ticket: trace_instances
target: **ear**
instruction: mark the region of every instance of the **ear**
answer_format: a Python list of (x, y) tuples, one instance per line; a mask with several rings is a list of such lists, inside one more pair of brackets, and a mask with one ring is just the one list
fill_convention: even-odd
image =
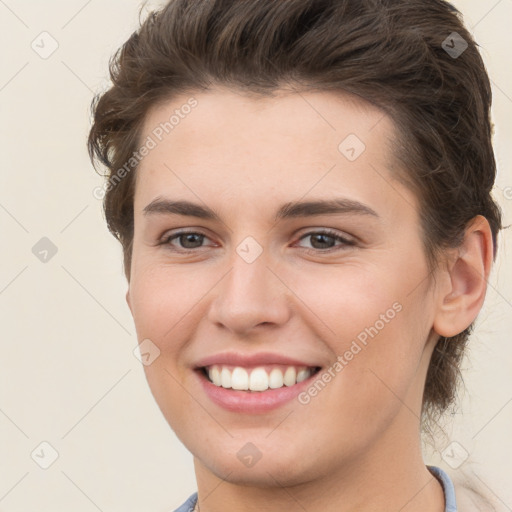
[(446, 271), (446, 285), (439, 294), (436, 313), (433, 328), (435, 332), (441, 336), (448, 337), (454, 336), (465, 330), (476, 318), (484, 302), (487, 287), (487, 283), (493, 260), (493, 248), (492, 233), (489, 223), (485, 217), (479, 215), (474, 217), (466, 229), (463, 243), (457, 250), (456, 256), (452, 259)]
[(126, 301), (129, 308), (133, 314), (132, 309), (130, 301), (130, 290), (128, 289), (125, 296)]

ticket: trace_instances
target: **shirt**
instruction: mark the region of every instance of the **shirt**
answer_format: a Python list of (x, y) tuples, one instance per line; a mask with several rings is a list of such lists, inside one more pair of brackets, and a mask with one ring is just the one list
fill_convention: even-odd
[[(429, 470), (440, 482), (443, 488), (445, 499), (445, 512), (457, 512), (454, 486), (451, 479), (447, 473), (440, 468), (435, 466), (426, 466)], [(197, 492), (195, 492), (177, 509), (173, 512), (192, 512), (197, 501)]]

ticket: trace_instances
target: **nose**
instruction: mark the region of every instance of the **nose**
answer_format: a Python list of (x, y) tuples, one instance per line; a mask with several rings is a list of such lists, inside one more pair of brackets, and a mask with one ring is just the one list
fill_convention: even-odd
[(233, 256), (231, 268), (215, 288), (216, 294), (210, 305), (208, 316), (209, 321), (220, 327), (227, 329), (238, 337), (248, 336), (253, 330), (262, 326), (275, 327), (286, 323), (290, 316), (290, 291), (283, 283), (274, 269), (269, 267), (265, 252), (250, 264), (237, 254)]

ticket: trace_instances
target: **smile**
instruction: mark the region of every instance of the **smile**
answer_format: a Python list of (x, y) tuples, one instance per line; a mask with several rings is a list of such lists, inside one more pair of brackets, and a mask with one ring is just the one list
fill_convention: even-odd
[(198, 377), (200, 385), (206, 397), (214, 404), (229, 412), (248, 414), (264, 414), (295, 401), (296, 397), (308, 387), (321, 369), (320, 367), (291, 366), (281, 367), (277, 365), (271, 365), (248, 367), (223, 365), (219, 364), (199, 368), (194, 372)]
[(311, 367), (284, 365), (279, 365), (275, 364), (249, 368), (247, 367), (227, 365), (213, 365), (202, 368), (204, 374), (210, 382), (219, 387), (240, 391), (257, 392), (264, 392), (270, 389), (277, 389), (285, 387), (290, 387), (307, 379), (319, 371), (320, 367)]

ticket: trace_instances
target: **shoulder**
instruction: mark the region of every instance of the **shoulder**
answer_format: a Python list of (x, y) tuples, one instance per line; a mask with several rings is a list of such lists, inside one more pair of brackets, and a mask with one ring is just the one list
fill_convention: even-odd
[(473, 482), (463, 481), (455, 482), (455, 491), (457, 503), (457, 512), (497, 512), (497, 510), (491, 501), (491, 498), (478, 487)]
[(442, 485), (445, 494), (446, 506), (446, 512), (498, 512), (493, 504), (492, 499), (487, 490), (483, 488), (474, 476), (469, 477), (465, 472), (457, 472), (457, 478), (452, 479), (448, 473), (439, 467), (433, 466), (427, 466), (432, 474), (438, 478)]

